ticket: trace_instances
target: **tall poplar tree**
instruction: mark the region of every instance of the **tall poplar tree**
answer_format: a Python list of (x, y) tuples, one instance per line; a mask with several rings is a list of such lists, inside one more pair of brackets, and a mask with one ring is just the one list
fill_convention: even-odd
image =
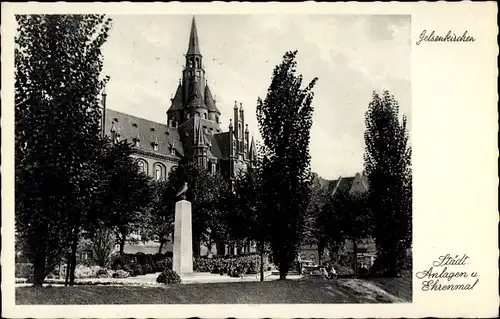
[(288, 51), (283, 57), (282, 63), (275, 67), (270, 85), (265, 100), (258, 98), (257, 109), (257, 117), (266, 152), (263, 157), (263, 171), (262, 180), (264, 193), (263, 204), (269, 217), (270, 225), (273, 230), (270, 240), (273, 260), (279, 268), (280, 279), (285, 279), (288, 271), (292, 265), (302, 240), (305, 212), (309, 203), (311, 174), (310, 167), (309, 142), (313, 111), (312, 102), (314, 94), (312, 90), (317, 80), (315, 77), (306, 87), (302, 88), (302, 75), (297, 75), (296, 68), (297, 64), (296, 59), (297, 51)]
[(399, 104), (387, 90), (381, 95), (374, 93), (366, 115), (365, 149), (365, 168), (369, 183), (368, 205), (374, 220), (373, 234), (377, 248), (378, 257), (376, 263), (380, 272), (387, 276), (394, 277), (398, 275), (407, 251), (411, 247), (412, 229), (412, 188), (411, 149), (406, 117), (399, 118)]
[(55, 264), (68, 243), (75, 243), (85, 219), (85, 211), (94, 199), (94, 190), (98, 179), (93, 168), (99, 143), (99, 131), (100, 115), (98, 95), (105, 82), (100, 76), (102, 68), (101, 47), (107, 39), (111, 21), (103, 15), (16, 15), (18, 29), (15, 52), (15, 147), (16, 169), (16, 231), (26, 243), (27, 252), (34, 265), (34, 285), (41, 286), (46, 275)]

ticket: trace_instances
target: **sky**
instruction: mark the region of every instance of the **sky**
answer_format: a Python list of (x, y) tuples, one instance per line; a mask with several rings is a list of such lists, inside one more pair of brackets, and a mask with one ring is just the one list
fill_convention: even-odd
[[(408, 117), (411, 132), (410, 16), (329, 15), (196, 15), (196, 21), (198, 34), (207, 80), (221, 113), (221, 128), (226, 131), (233, 113), (234, 101), (242, 102), (251, 136), (260, 139), (256, 117), (257, 97), (265, 98), (274, 67), (280, 63), (287, 50), (298, 50), (297, 71), (304, 76), (304, 85), (318, 76), (313, 103), (314, 111), (310, 147), (312, 171), (327, 179), (335, 179), (341, 176), (351, 176), (363, 170), (364, 134), (365, 129), (364, 116), (374, 91), (389, 90), (399, 103), (401, 113)], [(166, 124), (166, 113), (181, 76), (188, 44), (192, 15), (160, 15), (126, 16), (111, 16), (113, 25), (102, 51), (104, 58), (103, 74), (111, 77), (107, 87), (107, 107), (118, 111)]]

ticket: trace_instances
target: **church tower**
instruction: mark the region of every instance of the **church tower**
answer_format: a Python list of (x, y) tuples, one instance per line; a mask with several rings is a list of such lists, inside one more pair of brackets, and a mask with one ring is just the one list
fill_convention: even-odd
[(205, 119), (208, 119), (208, 110), (205, 104), (204, 94), (205, 92), (205, 71), (203, 67), (202, 60), (203, 57), (200, 50), (198, 37), (195, 18), (193, 17), (192, 22), (187, 53), (185, 55), (185, 68), (183, 71), (183, 85), (185, 100), (184, 118), (187, 119), (194, 116), (198, 116)]
[(193, 16), (191, 23), (187, 50), (185, 54), (185, 65), (174, 96), (171, 100), (171, 105), (167, 112), (167, 126), (176, 130), (183, 147), (183, 156), (187, 161), (194, 162), (199, 166), (214, 172), (218, 171), (225, 176), (233, 177), (239, 170), (244, 169), (251, 164), (251, 150), (253, 151), (249, 138), (248, 126), (245, 122), (243, 104), (235, 101), (232, 118), (229, 125), (229, 132), (222, 132), (220, 126), (220, 112), (217, 107), (216, 101), (208, 84), (200, 47), (196, 21)]
[(203, 61), (203, 57), (201, 53), (195, 17), (192, 19), (187, 51), (185, 55), (185, 65), (175, 94), (171, 101), (171, 106), (167, 112), (167, 122), (175, 126), (180, 125), (195, 117), (198, 117), (219, 124), (220, 113), (216, 106), (216, 102), (207, 83)]

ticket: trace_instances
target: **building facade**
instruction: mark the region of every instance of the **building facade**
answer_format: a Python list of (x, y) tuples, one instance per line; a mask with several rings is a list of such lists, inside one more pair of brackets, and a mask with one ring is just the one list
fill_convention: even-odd
[(167, 179), (170, 171), (182, 161), (193, 162), (213, 173), (217, 172), (227, 178), (232, 178), (240, 169), (244, 170), (255, 163), (256, 157), (256, 149), (254, 140), (250, 138), (248, 126), (245, 122), (245, 115), (242, 104), (235, 101), (233, 109), (233, 117), (230, 121), (228, 131), (224, 132), (220, 126), (220, 112), (206, 79), (206, 74), (200, 49), (195, 18), (193, 17), (184, 67), (181, 78), (166, 114), (166, 123), (156, 122), (136, 117), (110, 109), (105, 108), (104, 127), (105, 133), (114, 141), (125, 139), (133, 143), (135, 152), (133, 156), (139, 160), (139, 169), (158, 180)]
[[(104, 113), (103, 120), (103, 133), (107, 135), (115, 142), (126, 139), (133, 144), (134, 153), (133, 157), (138, 160), (139, 169), (157, 180), (166, 180), (172, 170), (182, 162), (194, 162), (199, 166), (213, 173), (220, 173), (224, 178), (232, 179), (241, 170), (246, 170), (249, 166), (254, 165), (257, 157), (255, 143), (245, 122), (245, 114), (242, 103), (234, 102), (232, 118), (226, 132), (220, 126), (220, 112), (206, 78), (206, 73), (200, 48), (196, 22), (193, 16), (187, 50), (185, 57), (185, 64), (177, 87), (166, 112), (166, 121), (162, 123), (148, 120), (113, 110), (106, 107), (105, 94), (103, 98)], [(150, 242), (145, 244), (126, 245), (125, 252), (152, 252), (159, 244)], [(136, 239), (140, 239), (140, 229), (130, 236)], [(208, 248), (201, 247), (202, 254), (208, 253)], [(171, 245), (164, 245), (163, 252), (168, 250)]]

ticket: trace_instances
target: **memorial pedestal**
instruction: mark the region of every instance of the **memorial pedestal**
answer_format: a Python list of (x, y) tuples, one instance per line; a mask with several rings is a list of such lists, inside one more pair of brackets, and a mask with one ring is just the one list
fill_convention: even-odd
[(172, 269), (181, 277), (192, 274), (193, 272), (193, 261), (192, 238), (192, 221), (191, 202), (184, 200), (176, 202), (175, 211), (174, 238), (173, 253), (173, 258)]

